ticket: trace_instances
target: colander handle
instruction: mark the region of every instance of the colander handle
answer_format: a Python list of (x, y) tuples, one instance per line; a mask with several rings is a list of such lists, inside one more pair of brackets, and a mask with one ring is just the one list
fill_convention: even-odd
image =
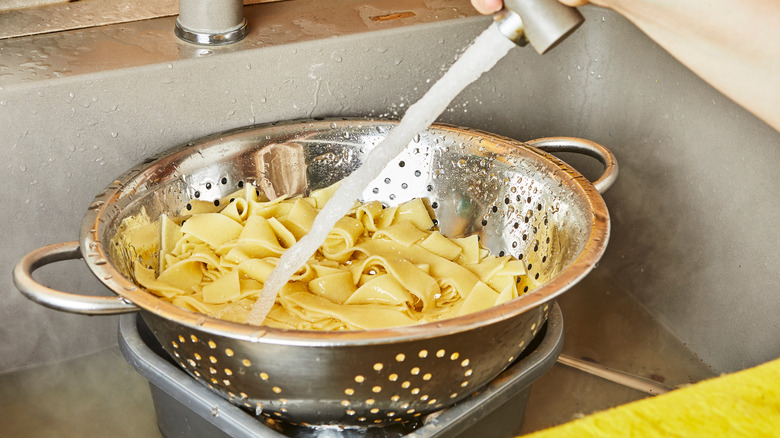
[(559, 152), (569, 152), (583, 154), (594, 158), (601, 162), (604, 166), (604, 171), (600, 177), (595, 181), (591, 183), (599, 193), (603, 194), (613, 185), (617, 177), (618, 171), (618, 166), (616, 158), (610, 151), (600, 144), (585, 139), (570, 137), (549, 137), (532, 140), (525, 143), (544, 151), (552, 153)]
[(42, 247), (29, 253), (18, 262), (13, 271), (13, 281), (18, 290), (32, 301), (57, 310), (80, 314), (95, 315), (105, 315), (127, 313), (139, 310), (139, 308), (120, 297), (78, 295), (60, 291), (44, 286), (33, 279), (32, 273), (39, 268), (49, 264), (61, 261), (78, 259), (82, 258), (78, 242), (65, 242)]

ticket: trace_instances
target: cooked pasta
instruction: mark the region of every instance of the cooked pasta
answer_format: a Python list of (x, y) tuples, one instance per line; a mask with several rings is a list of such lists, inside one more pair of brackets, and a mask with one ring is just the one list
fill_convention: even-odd
[[(474, 312), (509, 301), (536, 285), (526, 275), (524, 264), (510, 256), (496, 257), (480, 246), (477, 236), (448, 239), (436, 229), (431, 211), (424, 200), (419, 198), (386, 209), (377, 201), (356, 204), (348, 215), (339, 220), (319, 250), (296, 273), (278, 295), (263, 325), (283, 328), (311, 330), (364, 330), (430, 322)], [(222, 208), (203, 202), (191, 203), (180, 224), (165, 215), (160, 218), (156, 233), (132, 233), (132, 223), (122, 226), (133, 238), (159, 239), (155, 242), (134, 242), (135, 247), (154, 247), (157, 252), (157, 267), (149, 262), (150, 257), (139, 257), (134, 264), (134, 278), (142, 287), (179, 307), (230, 321), (245, 322), (267, 279), (283, 252), (308, 232), (315, 217), (336, 187), (319, 190), (306, 197), (265, 199), (252, 187), (248, 186), (221, 202)]]

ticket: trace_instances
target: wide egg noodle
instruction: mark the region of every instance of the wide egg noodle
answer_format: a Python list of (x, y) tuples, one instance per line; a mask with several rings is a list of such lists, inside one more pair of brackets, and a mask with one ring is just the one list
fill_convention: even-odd
[(249, 215), (248, 201), (245, 199), (240, 197), (236, 197), (231, 199), (228, 203), (227, 207), (221, 211), (222, 214), (229, 217), (239, 223), (241, 223), (247, 219)]
[(238, 238), (243, 228), (239, 223), (227, 216), (219, 213), (206, 213), (198, 215), (194, 215), (185, 221), (181, 228), (181, 233), (191, 235), (201, 240), (214, 248), (216, 248), (230, 241)]
[(410, 222), (402, 221), (400, 222), (396, 222), (390, 226), (376, 231), (373, 238), (378, 238), (383, 237), (393, 241), (397, 242), (406, 247), (423, 239), (429, 238), (429, 233), (422, 231)]
[(416, 198), (398, 206), (397, 210), (395, 214), (394, 221), (404, 221), (410, 223), (421, 230), (428, 230), (435, 226), (431, 217), (431, 213), (421, 198)]
[[(476, 235), (453, 239), (445, 237), (435, 228), (431, 209), (424, 200), (418, 198), (387, 209), (377, 201), (356, 204), (348, 215), (339, 220), (320, 249), (296, 272), (282, 289), (264, 324), (274, 327), (304, 330), (365, 330), (435, 321), (481, 310), (509, 301), (538, 285), (527, 277), (523, 263), (511, 257), (493, 257), (481, 246)], [(160, 217), (159, 224), (149, 225), (150, 221), (123, 221), (125, 234), (115, 242), (156, 249), (157, 253), (134, 263), (134, 277), (142, 287), (181, 308), (236, 322), (245, 322), (267, 279), (283, 252), (309, 231), (313, 220), (335, 190), (333, 186), (313, 192), (309, 197), (267, 199), (256, 188), (248, 186), (221, 199), (219, 203), (193, 200), (186, 216), (179, 218)], [(144, 242), (124, 242), (134, 236), (144, 236)], [(155, 234), (159, 241), (148, 241)], [(144, 262), (157, 258), (159, 263)]]
[(458, 316), (479, 311), (494, 306), (499, 296), (497, 292), (486, 284), (482, 282), (478, 282), (463, 302), (460, 303), (457, 313)]
[(465, 298), (468, 294), (480, 280), (475, 274), (465, 267), (430, 252), (417, 245), (412, 245), (408, 247), (404, 247), (394, 242), (374, 239), (366, 239), (357, 246), (358, 250), (369, 256), (376, 254), (402, 254), (405, 259), (414, 264), (424, 264), (429, 266), (430, 275), (442, 281), (447, 281), (452, 283), (460, 296)]
[(190, 258), (188, 258), (172, 264), (156, 278), (157, 280), (171, 285), (177, 285), (178, 289), (185, 291), (193, 291), (201, 283), (203, 275), (203, 271), (199, 262)]
[(166, 215), (164, 213), (160, 218), (160, 229), (159, 252), (160, 257), (159, 262), (159, 271), (161, 272), (170, 265), (167, 264), (176, 258), (170, 254), (175, 250), (176, 243), (180, 241), (182, 236), (181, 227)]
[(328, 317), (341, 321), (350, 330), (400, 326), (413, 324), (418, 322), (405, 315), (403, 311), (392, 306), (367, 304), (349, 305), (342, 305), (334, 303), (322, 297), (302, 292), (285, 295), (286, 301), (302, 309), (314, 309), (321, 317)]
[(136, 281), (147, 290), (161, 297), (170, 298), (180, 295), (186, 294), (186, 292), (180, 288), (169, 284), (156, 278), (153, 270), (144, 266), (142, 262), (136, 261), (134, 265), (134, 272)]
[(218, 277), (214, 281), (202, 287), (203, 301), (208, 304), (222, 304), (240, 297), (240, 286), (238, 270), (231, 270)]
[(414, 301), (410, 292), (397, 280), (396, 276), (389, 274), (380, 274), (375, 276), (367, 281), (346, 300), (344, 304), (384, 304), (396, 306), (399, 305), (412, 305)]
[(237, 246), (244, 255), (253, 258), (278, 257), (284, 252), (285, 248), (281, 246), (277, 237), (274, 229), (267, 219), (261, 216), (256, 215), (248, 218), (244, 223), (244, 227), (238, 237)]
[(273, 229), (276, 236), (278, 240), (282, 247), (287, 248), (292, 247), (297, 241), (294, 235), (275, 217), (268, 218), (268, 222)]
[(327, 203), (340, 185), (340, 181), (327, 187), (313, 191), (308, 197), (314, 201), (314, 206), (318, 209), (322, 209), (326, 203)]
[(320, 250), (327, 259), (339, 262), (345, 262), (351, 258), (354, 247), (358, 240), (363, 234), (365, 229), (362, 223), (356, 218), (346, 216), (339, 219), (332, 230), (328, 234)]
[(450, 260), (455, 260), (463, 251), (462, 247), (448, 239), (439, 232), (438, 231), (434, 231), (427, 236), (420, 244), (421, 247), (435, 254)]
[(383, 205), (378, 201), (371, 201), (366, 203), (361, 204), (355, 209), (354, 214), (356, 219), (361, 221), (366, 229), (370, 232), (376, 232), (378, 229), (378, 223), (382, 216), (383, 212)]
[(317, 271), (318, 275), (308, 283), (309, 292), (316, 295), (324, 297), (337, 304), (343, 304), (353, 296), (357, 289), (354, 281), (352, 272), (347, 270), (333, 269), (332, 272), (327, 272)]
[(287, 215), (286, 219), (281, 221), (285, 226), (295, 237), (298, 240), (308, 233), (310, 230), (318, 211), (313, 205), (313, 201), (308, 201), (302, 198), (298, 198), (294, 202)]
[(405, 253), (396, 251), (382, 251), (386, 248), (375, 248), (372, 255), (354, 265), (352, 270), (355, 283), (359, 281), (361, 275), (370, 270), (379, 268), (386, 273), (395, 277), (396, 281), (417, 298), (422, 304), (422, 310), (427, 310), (435, 306), (434, 297), (441, 291), (435, 279), (404, 257)]

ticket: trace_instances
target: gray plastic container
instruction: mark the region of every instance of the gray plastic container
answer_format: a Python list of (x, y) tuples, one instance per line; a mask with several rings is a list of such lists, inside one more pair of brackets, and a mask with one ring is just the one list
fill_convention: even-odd
[(532, 383), (549, 370), (557, 360), (563, 345), (563, 319), (557, 303), (550, 313), (546, 324), (522, 356), (492, 382), (462, 402), (423, 418), (419, 423), (367, 429), (317, 429), (287, 426), (281, 423), (271, 424), (234, 405), (195, 380), (170, 361), (140, 317), (135, 314), (121, 316), (119, 326), (119, 346), (126, 360), (142, 375), (149, 380), (160, 431), (166, 438), (183, 437), (193, 438), (240, 437), (280, 438), (325, 437), (406, 438), (473, 436), (508, 437), (516, 436), (523, 422), (525, 409)]

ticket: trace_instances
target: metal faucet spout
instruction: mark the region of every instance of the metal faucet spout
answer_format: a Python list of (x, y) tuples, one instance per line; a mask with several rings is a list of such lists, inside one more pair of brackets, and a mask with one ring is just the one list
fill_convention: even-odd
[(505, 8), (493, 17), (502, 33), (517, 44), (524, 45), (529, 41), (539, 54), (545, 54), (579, 27), (585, 19), (576, 8), (564, 5), (557, 0), (504, 0)]
[(179, 12), (174, 31), (177, 36), (183, 40), (191, 43), (203, 45), (223, 45), (233, 43), (244, 38), (247, 32), (247, 23), (243, 14), (243, 0), (179, 0)]

